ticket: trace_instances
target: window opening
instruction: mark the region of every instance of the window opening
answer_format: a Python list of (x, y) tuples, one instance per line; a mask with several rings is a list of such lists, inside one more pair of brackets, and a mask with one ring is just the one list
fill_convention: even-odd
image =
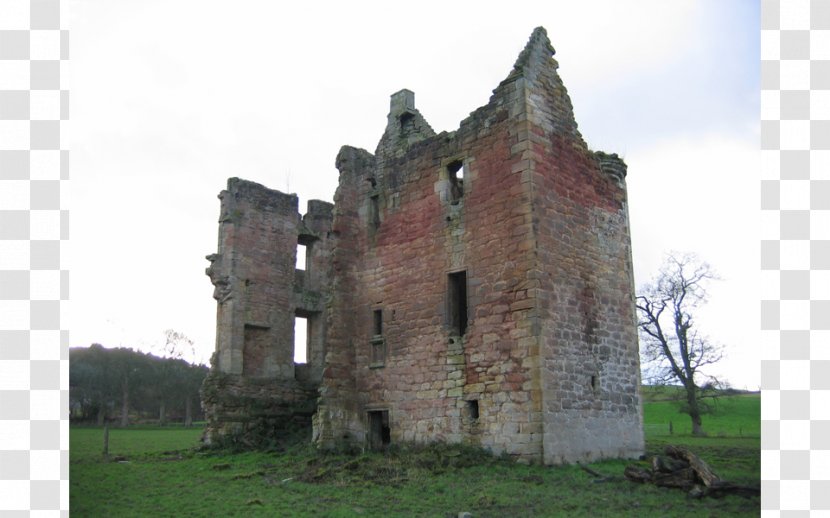
[(372, 336), (370, 340), (371, 356), (370, 368), (384, 367), (385, 363), (386, 350), (385, 349), (385, 341), (383, 337), (383, 309), (373, 310), (372, 323)]
[(400, 124), (400, 135), (404, 137), (414, 132), (415, 128), (415, 120), (414, 113), (406, 112), (401, 114), (399, 118)]
[(466, 271), (462, 271), (449, 274), (448, 279), (449, 321), (452, 331), (459, 336), (463, 336), (466, 331), (468, 314), (466, 284)]
[(479, 404), (478, 400), (467, 400), (467, 405), (469, 413), (471, 419), (477, 420), (479, 417)]
[(293, 353), (294, 363), (301, 364), (306, 364), (308, 360), (308, 338), (310, 334), (308, 329), (309, 321), (306, 317), (295, 316), (294, 325), (294, 336)]
[[(454, 205), (460, 201), (464, 194), (464, 169), (462, 160), (457, 160), (450, 163), (447, 167), (448, 178), (450, 183), (450, 202)], [(461, 171), (461, 174), (459, 178), (459, 171)]]
[(381, 224), (380, 218), (379, 195), (374, 195), (370, 197), (370, 223), (372, 230), (377, 230)]
[(298, 242), (296, 257), (295, 268), (299, 270), (307, 270), (307, 252), (308, 248), (305, 244)]
[(311, 266), (313, 251), (314, 242), (318, 239), (314, 235), (308, 234), (300, 234), (298, 237), (297, 258), (295, 267), (296, 269), (308, 271), (311, 270)]
[(391, 433), (389, 423), (389, 412), (386, 410), (368, 411), (369, 429), (369, 447), (373, 450), (381, 450), (386, 448), (391, 442)]
[(383, 333), (382, 309), (378, 309), (373, 311), (373, 336), (381, 336)]

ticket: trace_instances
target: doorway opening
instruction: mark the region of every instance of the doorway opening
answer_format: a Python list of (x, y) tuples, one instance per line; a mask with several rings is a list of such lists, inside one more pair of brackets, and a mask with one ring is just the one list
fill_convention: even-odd
[(389, 422), (389, 412), (386, 410), (368, 411), (369, 431), (369, 445), (370, 449), (375, 451), (382, 450), (389, 446), (391, 440), (391, 436)]

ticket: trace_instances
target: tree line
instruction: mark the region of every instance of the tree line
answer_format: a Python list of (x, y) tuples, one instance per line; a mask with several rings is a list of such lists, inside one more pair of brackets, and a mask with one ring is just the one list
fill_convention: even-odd
[(98, 343), (88, 347), (69, 348), (70, 373), (70, 420), (77, 422), (94, 422), (101, 426), (110, 420), (127, 427), (130, 423), (152, 421), (162, 425), (175, 420), (191, 427), (193, 420), (203, 419), (199, 396), (199, 389), (209, 369), (202, 365), (193, 365), (180, 358), (165, 358), (127, 348), (105, 348)]

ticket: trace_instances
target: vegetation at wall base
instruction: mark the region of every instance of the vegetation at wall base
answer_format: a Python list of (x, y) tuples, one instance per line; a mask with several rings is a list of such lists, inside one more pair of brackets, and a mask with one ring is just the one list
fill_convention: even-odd
[[(633, 461), (604, 461), (591, 464), (589, 468), (603, 475), (600, 479), (575, 465), (550, 467), (519, 465), (506, 458), (494, 457), (476, 448), (441, 445), (393, 448), (387, 453), (317, 452), (308, 442), (308, 432), (299, 432), (275, 451), (230, 453), (222, 449), (197, 449), (200, 428), (168, 427), (110, 428), (110, 461), (102, 459), (102, 428), (74, 426), (70, 432), (70, 503), (73, 515), (84, 516), (455, 516), (466, 510), (476, 517), (501, 516), (757, 516), (760, 511), (760, 498), (732, 497), (692, 499), (683, 491), (633, 483), (623, 478), (623, 469)], [(682, 444), (704, 459), (721, 478), (741, 484), (760, 484), (760, 396), (756, 394), (723, 397), (733, 410), (704, 419), (704, 428), (725, 430), (700, 438), (676, 431), (670, 434), (667, 426), (647, 428), (647, 454), (661, 453), (666, 444)], [(645, 420), (653, 425), (665, 417), (675, 415), (649, 401), (645, 406)], [(755, 407), (754, 429), (744, 415), (750, 414)], [(726, 431), (744, 429), (743, 437)]]

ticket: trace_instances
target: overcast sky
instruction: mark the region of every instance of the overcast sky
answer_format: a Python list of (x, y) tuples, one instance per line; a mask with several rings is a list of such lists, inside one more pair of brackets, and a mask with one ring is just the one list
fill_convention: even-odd
[(207, 361), (215, 346), (215, 305), (204, 256), (217, 251), (218, 194), (232, 175), (298, 194), (302, 211), (308, 199), (332, 200), (339, 176), (333, 162), (341, 145), (348, 144), (374, 152), (385, 126), (390, 94), (405, 87), (415, 92), (416, 106), (437, 132), (456, 130), (460, 121), (488, 100), (493, 89), (505, 78), (536, 25), (546, 26), (583, 135), (591, 148), (620, 153), (627, 163), (635, 275), (638, 286), (650, 280), (668, 250), (693, 251), (713, 265), (723, 279), (710, 287), (710, 301), (698, 320), (701, 331), (727, 347), (728, 356), (713, 373), (727, 377), (736, 387), (759, 388), (758, 257), (759, 9), (757, 1), (684, 1), (338, 2), (232, 2), (153, 0), (72, 0), (71, 49), (71, 346), (98, 344), (149, 349), (162, 342), (165, 328), (180, 331), (196, 341), (198, 361)]

